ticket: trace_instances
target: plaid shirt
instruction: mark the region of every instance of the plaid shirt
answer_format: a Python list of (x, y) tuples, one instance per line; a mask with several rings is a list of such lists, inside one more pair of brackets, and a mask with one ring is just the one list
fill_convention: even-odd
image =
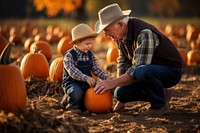
[(159, 43), (159, 40), (157, 35), (153, 33), (152, 32), (152, 31), (148, 29), (145, 29), (141, 31), (141, 32), (138, 36), (137, 41), (135, 44), (134, 41), (132, 46), (128, 46), (126, 42), (127, 36), (127, 32), (125, 38), (122, 40), (120, 40), (116, 43), (118, 43), (118, 47), (120, 45), (126, 49), (126, 52), (125, 52), (121, 49), (119, 49), (118, 66), (118, 72), (117, 70), (118, 75), (121, 75), (125, 73), (125, 72), (129, 74), (132, 77), (134, 77), (134, 72), (137, 67), (144, 65), (150, 64), (152, 60), (153, 55), (156, 47), (158, 47)]
[[(74, 64), (74, 61), (71, 53), (69, 52), (67, 52), (64, 57), (64, 69), (66, 69), (68, 73), (72, 78), (77, 80), (80, 81), (86, 81), (86, 80), (88, 76), (88, 75), (83, 74)], [(93, 65), (91, 70), (95, 76), (99, 77), (100, 79), (105, 80), (108, 76), (100, 67), (98, 64), (97, 59), (95, 57), (93, 51), (92, 53), (92, 61)], [(78, 61), (89, 61), (89, 59), (88, 54), (84, 53), (80, 51), (74, 47), (74, 48), (77, 53), (77, 57)]]

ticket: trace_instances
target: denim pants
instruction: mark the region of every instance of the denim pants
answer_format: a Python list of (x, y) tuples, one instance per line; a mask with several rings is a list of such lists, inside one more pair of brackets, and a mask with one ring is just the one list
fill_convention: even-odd
[(72, 106), (76, 107), (75, 106), (81, 109), (82, 110), (86, 109), (85, 108), (83, 100), (84, 96), (85, 93), (88, 88), (88, 86), (84, 85), (82, 85), (82, 86), (74, 82), (74, 83), (69, 84), (67, 87), (68, 88), (63, 88), (65, 93), (69, 96), (68, 97), (67, 101), (70, 107), (74, 107)]
[(175, 85), (180, 81), (182, 76), (182, 72), (181, 69), (163, 65), (157, 65), (149, 64), (151, 65), (147, 65), (136, 68), (134, 72), (134, 76), (135, 82), (129, 85), (125, 86), (117, 87), (114, 92), (114, 97), (119, 101), (123, 103), (134, 101), (143, 101), (150, 102), (151, 104), (151, 108), (161, 108), (165, 103), (166, 99), (164, 93), (164, 89), (169, 88)]

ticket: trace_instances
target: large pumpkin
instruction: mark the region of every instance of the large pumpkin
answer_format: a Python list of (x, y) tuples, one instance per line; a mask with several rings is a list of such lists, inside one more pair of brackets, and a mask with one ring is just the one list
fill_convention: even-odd
[(1, 55), (0, 60), (0, 110), (12, 111), (20, 109), (25, 108), (27, 104), (27, 99), (26, 101), (27, 96), (26, 94), (26, 90), (23, 78), (20, 71), (18, 66), (14, 64), (9, 64), (9, 57), (13, 44), (11, 43), (7, 45)]
[(86, 92), (84, 98), (84, 103), (87, 110), (94, 113), (103, 113), (108, 112), (112, 110), (112, 106), (113, 102), (112, 100), (112, 96), (110, 92), (111, 91), (107, 91), (102, 94), (97, 94), (94, 92), (94, 88), (89, 88)]
[(37, 46), (37, 48), (41, 51), (42, 55), (43, 53), (44, 55), (47, 59), (49, 62), (51, 59), (53, 54), (52, 49), (49, 43), (45, 41), (37, 41), (33, 43), (30, 47), (30, 53), (34, 53), (35, 49), (34, 51), (34, 47)]
[(23, 58), (21, 62), (20, 69), (24, 78), (25, 79), (31, 76), (33, 76), (37, 78), (44, 78), (46, 79), (49, 75), (49, 65), (47, 60), (43, 54), (38, 52), (37, 47), (35, 47), (35, 49), (34, 53), (27, 53)]
[(50, 66), (49, 73), (49, 77), (50, 81), (62, 81), (63, 75), (63, 66), (64, 68), (63, 61), (63, 57), (58, 57), (56, 58), (52, 61), (52, 62)]
[(116, 62), (117, 62), (118, 52), (118, 50), (115, 46), (114, 48), (112, 47), (107, 50), (106, 59), (107, 63)]

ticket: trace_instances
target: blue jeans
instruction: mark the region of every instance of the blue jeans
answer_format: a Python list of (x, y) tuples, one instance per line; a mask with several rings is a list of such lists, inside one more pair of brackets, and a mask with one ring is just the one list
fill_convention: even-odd
[(85, 108), (84, 104), (83, 99), (85, 93), (88, 88), (88, 87), (83, 85), (83, 86), (80, 85), (76, 83), (72, 83), (68, 85), (67, 88), (63, 88), (65, 93), (69, 96), (68, 97), (67, 101), (70, 107), (71, 106), (77, 106), (81, 109), (84, 110)]
[(169, 88), (175, 85), (180, 81), (182, 76), (182, 72), (181, 69), (176, 68), (168, 66), (161, 65), (157, 65), (149, 64), (151, 65), (147, 65), (139, 67), (135, 70), (134, 75), (135, 82), (129, 85), (125, 86), (117, 87), (114, 92), (114, 97), (119, 101), (123, 103), (134, 101), (143, 101), (150, 102), (151, 104), (151, 108), (161, 108), (165, 103), (166, 99), (164, 93), (164, 89)]

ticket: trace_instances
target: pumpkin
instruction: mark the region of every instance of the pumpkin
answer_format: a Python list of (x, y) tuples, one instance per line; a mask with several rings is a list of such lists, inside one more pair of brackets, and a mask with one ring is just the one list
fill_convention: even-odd
[(52, 62), (50, 66), (49, 73), (49, 77), (50, 81), (62, 81), (63, 75), (63, 66), (64, 68), (63, 62), (63, 58), (62, 57), (59, 57), (55, 58)]
[(12, 42), (16, 44), (21, 44), (19, 45), (23, 44), (23, 37), (19, 34), (12, 34), (14, 35), (10, 35), (9, 40), (9, 42)]
[(30, 50), (30, 46), (35, 42), (33, 38), (29, 37), (31, 38), (26, 39), (24, 44), (24, 48), (27, 52), (28, 51)]
[(2, 51), (3, 51), (7, 44), (7, 42), (6, 38), (2, 35), (0, 33), (0, 55)]
[(94, 88), (89, 88), (86, 92), (84, 98), (84, 104), (87, 110), (94, 113), (104, 113), (108, 112), (112, 110), (112, 104), (113, 104), (111, 92), (109, 91), (104, 92), (103, 94), (97, 94), (94, 92)]
[(184, 63), (185, 64), (187, 64), (187, 51), (183, 48), (177, 48), (181, 56)]
[(10, 64), (9, 62), (9, 58), (12, 47), (14, 45), (13, 43), (9, 43), (5, 48), (1, 55), (0, 60), (0, 108), (1, 110), (10, 111), (14, 111), (20, 109), (25, 108), (27, 104), (27, 99), (26, 101), (27, 96), (26, 94), (26, 90), (23, 78), (20, 71), (18, 66), (14, 64)]
[(35, 49), (34, 53), (28, 53), (23, 57), (20, 65), (20, 69), (24, 78), (25, 79), (26, 79), (31, 76), (38, 78), (44, 78), (46, 79), (49, 75), (49, 67), (48, 62), (44, 55), (43, 54), (38, 52), (38, 50), (37, 46), (33, 47), (34, 51)]
[(117, 64), (118, 50), (115, 46), (114, 48), (112, 47), (107, 50), (106, 59), (107, 63), (109, 63), (116, 62)]
[(200, 50), (196, 49), (194, 50), (192, 50), (188, 51), (187, 56), (188, 59), (187, 64), (190, 65), (195, 65), (200, 63)]
[(47, 59), (49, 62), (51, 60), (53, 53), (52, 54), (52, 49), (49, 43), (45, 41), (37, 41), (33, 43), (30, 47), (30, 53), (34, 53), (35, 49), (34, 47), (37, 46), (37, 48), (41, 51), (42, 55), (43, 53), (44, 55)]
[(50, 34), (50, 33), (46, 35), (46, 39), (50, 44), (57, 43), (59, 41), (59, 37), (57, 35), (53, 34)]
[(46, 37), (47, 36), (41, 33), (38, 34), (36, 34), (34, 38), (34, 41), (47, 41)]
[(58, 43), (57, 48), (57, 53), (60, 54), (64, 54), (65, 52), (73, 47), (73, 44), (69, 44), (70, 40), (68, 37), (63, 37), (63, 39), (62, 37)]
[(198, 40), (193, 40), (195, 41), (191, 41), (190, 45), (191, 49), (194, 49), (192, 50), (196, 49), (200, 49), (200, 41)]

